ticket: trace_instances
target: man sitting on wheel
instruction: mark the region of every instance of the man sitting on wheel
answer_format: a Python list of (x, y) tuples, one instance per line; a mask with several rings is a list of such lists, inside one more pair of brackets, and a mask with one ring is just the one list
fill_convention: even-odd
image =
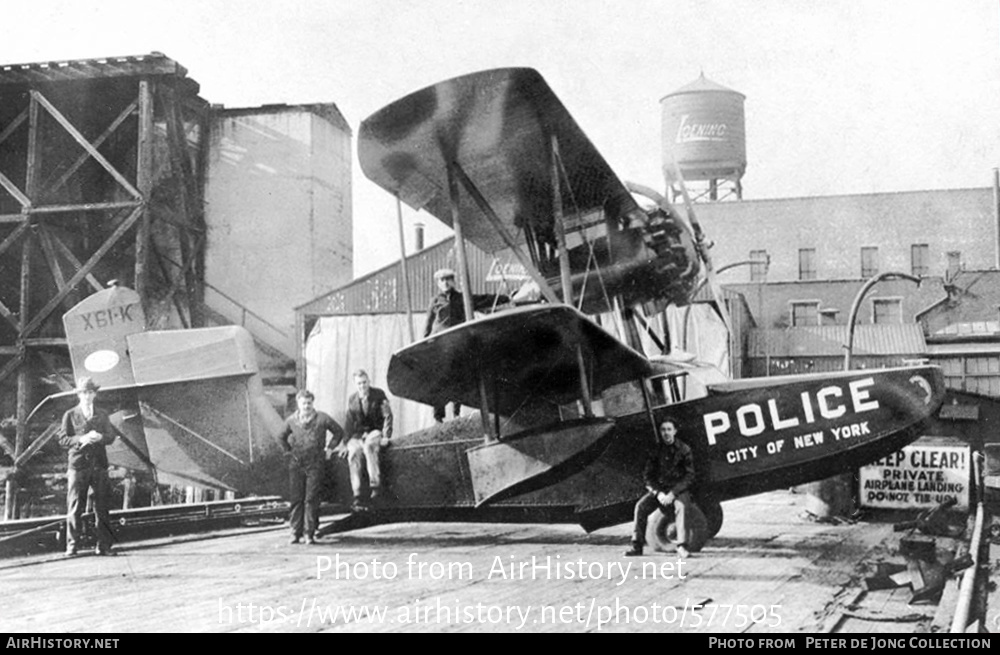
[(692, 503), (689, 490), (695, 480), (695, 471), (693, 455), (689, 446), (676, 438), (677, 427), (674, 419), (668, 418), (660, 423), (660, 442), (645, 466), (644, 479), (647, 492), (636, 504), (634, 515), (634, 530), (630, 549), (625, 552), (625, 556), (642, 556), (648, 517), (659, 508), (669, 520), (671, 516), (675, 516), (678, 543), (675, 551), (682, 559), (688, 556), (685, 520)]

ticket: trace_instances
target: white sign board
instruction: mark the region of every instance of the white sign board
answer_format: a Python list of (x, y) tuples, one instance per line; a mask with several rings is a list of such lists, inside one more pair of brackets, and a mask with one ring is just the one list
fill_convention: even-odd
[(918, 442), (860, 469), (860, 493), (861, 505), (865, 507), (902, 509), (934, 507), (951, 497), (957, 500), (956, 509), (968, 510), (971, 458), (969, 446), (963, 445), (926, 445)]
[(522, 282), (531, 279), (521, 262), (512, 262), (502, 263), (497, 260), (493, 260), (489, 271), (485, 279), (488, 282)]

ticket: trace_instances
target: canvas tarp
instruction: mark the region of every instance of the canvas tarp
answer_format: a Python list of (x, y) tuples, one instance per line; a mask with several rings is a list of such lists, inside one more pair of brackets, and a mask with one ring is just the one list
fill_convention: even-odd
[[(433, 409), (429, 406), (394, 397), (387, 390), (386, 373), (392, 353), (410, 343), (405, 314), (373, 314), (322, 317), (316, 323), (305, 344), (306, 387), (316, 395), (316, 408), (329, 414), (343, 426), (348, 397), (356, 391), (352, 374), (358, 368), (368, 372), (372, 385), (383, 390), (388, 394), (394, 417), (394, 434), (405, 434), (433, 425)], [(427, 319), (422, 311), (413, 315), (414, 334), (420, 339)]]

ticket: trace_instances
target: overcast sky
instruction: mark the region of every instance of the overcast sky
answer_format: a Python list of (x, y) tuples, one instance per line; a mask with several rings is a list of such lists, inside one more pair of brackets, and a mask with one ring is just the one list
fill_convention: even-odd
[[(176, 0), (35, 0), (4, 4), (0, 62), (15, 63), (162, 52), (186, 67), (208, 101), (236, 107), (275, 103), (335, 102), (355, 131), (367, 115), (407, 93), (450, 77), (493, 67), (526, 66), (537, 68), (621, 178), (661, 188), (659, 98), (704, 75), (745, 95), (748, 167), (744, 181), (745, 199), (990, 186), (994, 167), (1000, 166), (1000, 4), (995, 0), (599, 0)], [(354, 164), (355, 275), (371, 271), (398, 258), (394, 200), (365, 178)], [(426, 215), (431, 241), (448, 233)], [(420, 216), (406, 208), (408, 226)]]

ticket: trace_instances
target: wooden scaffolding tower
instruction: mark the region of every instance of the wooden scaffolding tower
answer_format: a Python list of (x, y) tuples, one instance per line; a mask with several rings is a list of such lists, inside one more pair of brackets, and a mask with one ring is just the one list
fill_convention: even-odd
[(0, 66), (0, 416), (11, 429), (0, 431), (0, 477), (5, 483), (4, 517), (17, 517), (17, 483), (29, 474), (26, 463), (56, 433), (55, 425), (28, 425), (29, 411), (45, 396), (74, 386), (61, 318), (63, 311), (115, 279), (139, 292), (150, 328), (190, 327), (203, 325), (202, 309), (204, 245), (203, 190), (209, 107), (198, 95), (199, 87), (178, 63), (155, 51), (149, 55)]

